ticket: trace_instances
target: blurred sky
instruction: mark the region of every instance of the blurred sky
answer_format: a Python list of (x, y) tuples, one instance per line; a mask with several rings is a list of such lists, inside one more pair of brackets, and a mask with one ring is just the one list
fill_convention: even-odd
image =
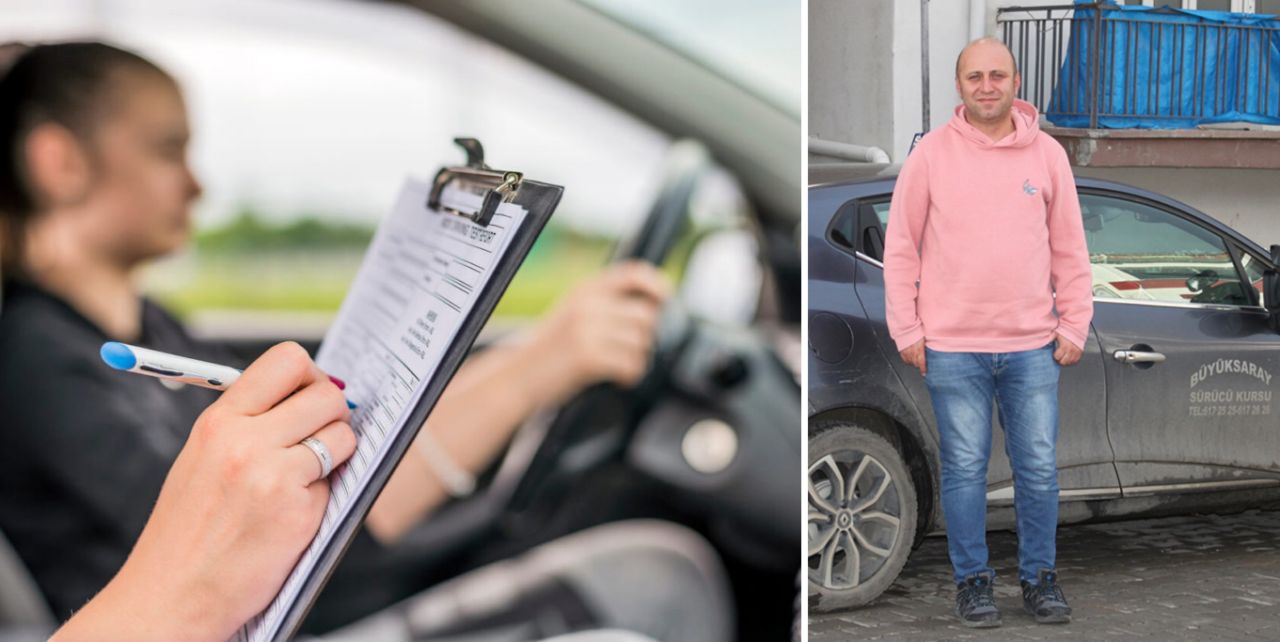
[(800, 0), (580, 0), (585, 4), (596, 7), (700, 61), (799, 118), (802, 69), (800, 65)]
[[(589, 231), (616, 234), (627, 229), (644, 210), (668, 142), (665, 135), (599, 99), (501, 49), (419, 11), (381, 3), (345, 0), (2, 0), (0, 39), (102, 38), (140, 51), (171, 71), (185, 87), (195, 135), (191, 159), (207, 193), (197, 209), (199, 226), (217, 225), (246, 205), (278, 219), (307, 214), (374, 221), (389, 209), (405, 174), (430, 177), (439, 165), (460, 163), (463, 155), (449, 141), (457, 134), (475, 135), (485, 142), (491, 165), (523, 170), (535, 178), (568, 186), (557, 220)], [(799, 112), (799, 1), (779, 0), (750, 20), (741, 19), (748, 4), (720, 0), (625, 3), (613, 0), (585, 0), (653, 34), (694, 57), (721, 61), (711, 65), (739, 81), (758, 78), (751, 87), (787, 109), (785, 96), (793, 98), (792, 113)], [(738, 19), (719, 29), (708, 29), (708, 20), (728, 14)]]

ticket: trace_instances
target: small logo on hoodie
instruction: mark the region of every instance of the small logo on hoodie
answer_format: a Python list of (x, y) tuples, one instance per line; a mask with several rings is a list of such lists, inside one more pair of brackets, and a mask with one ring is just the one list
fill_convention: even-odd
[(1033, 196), (1038, 193), (1038, 189), (1031, 184), (1029, 179), (1025, 179), (1021, 189), (1027, 194)]

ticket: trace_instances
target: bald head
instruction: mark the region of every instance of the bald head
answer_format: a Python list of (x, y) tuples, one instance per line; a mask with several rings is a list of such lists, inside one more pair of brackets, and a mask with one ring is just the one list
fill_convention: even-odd
[[(1011, 51), (1004, 43), (995, 37), (988, 36), (974, 40), (964, 47), (956, 59), (955, 72), (957, 80), (961, 78), (963, 68), (967, 65), (971, 67), (979, 61), (973, 60), (966, 60), (966, 58), (975, 58), (979, 56), (967, 56), (967, 54), (980, 52), (987, 55), (980, 56), (983, 62), (992, 61), (1007, 62), (1006, 71), (1011, 75), (1016, 75), (1018, 72), (1016, 60)], [(985, 72), (990, 70), (981, 69)]]
[(1016, 62), (1008, 47), (997, 39), (988, 37), (975, 40), (963, 49), (957, 60), (955, 84), (965, 106), (965, 117), (970, 123), (991, 134), (1002, 134), (1011, 127), (1010, 111), (1021, 86), (1021, 79), (1017, 72)]

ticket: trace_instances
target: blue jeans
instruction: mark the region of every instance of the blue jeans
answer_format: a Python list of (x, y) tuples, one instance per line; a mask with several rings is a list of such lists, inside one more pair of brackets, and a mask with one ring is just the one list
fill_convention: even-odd
[(927, 383), (939, 428), (942, 462), (942, 505), (947, 524), (948, 545), (956, 582), (980, 572), (990, 572), (986, 539), (986, 479), (991, 447), (993, 401), (998, 410), (1014, 481), (1020, 579), (1036, 582), (1038, 570), (1055, 568), (1059, 486), (1057, 481), (1056, 448), (1058, 421), (1058, 387), (1060, 367), (1053, 358), (1053, 343), (1040, 349), (1007, 353), (940, 352), (926, 348)]

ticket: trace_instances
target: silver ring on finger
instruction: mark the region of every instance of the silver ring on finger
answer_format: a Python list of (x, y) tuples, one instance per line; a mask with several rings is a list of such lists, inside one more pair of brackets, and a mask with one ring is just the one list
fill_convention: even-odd
[(314, 437), (308, 437), (299, 443), (311, 450), (316, 457), (321, 467), (321, 472), (317, 479), (321, 479), (329, 476), (333, 468), (333, 458), (331, 453), (327, 446), (321, 441)]

